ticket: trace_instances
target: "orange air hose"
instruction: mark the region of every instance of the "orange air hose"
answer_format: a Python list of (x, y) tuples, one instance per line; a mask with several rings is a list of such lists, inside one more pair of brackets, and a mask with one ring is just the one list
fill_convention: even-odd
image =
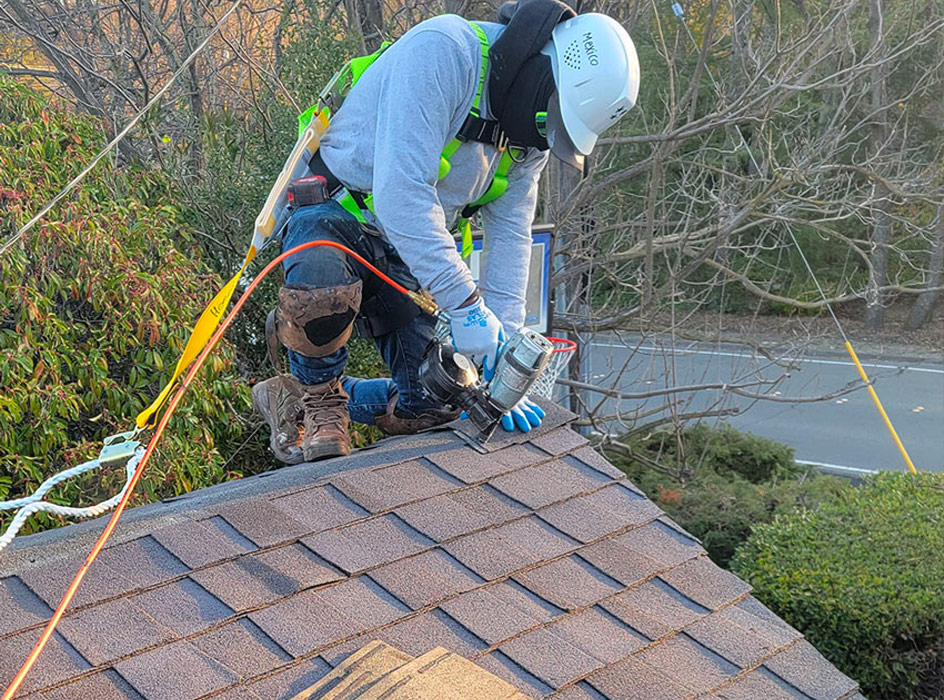
[(114, 530), (152, 454), (177, 406), (203, 364), (235, 317), (258, 285), (277, 265), (290, 256), (306, 249), (322, 246), (335, 248), (352, 257), (400, 292), (407, 295), (424, 310), (431, 313), (437, 311), (435, 303), (419, 294), (404, 287), (383, 273), (361, 256), (343, 245), (330, 241), (314, 241), (302, 244), (282, 253), (265, 266), (252, 282), (225, 318), (188, 371), (170, 400), (146, 448), (141, 460), (128, 483), (125, 493), (64, 595), (56, 610), (30, 654), (0, 700), (12, 700), (54, 632), (62, 616), (74, 597), (81, 582)]

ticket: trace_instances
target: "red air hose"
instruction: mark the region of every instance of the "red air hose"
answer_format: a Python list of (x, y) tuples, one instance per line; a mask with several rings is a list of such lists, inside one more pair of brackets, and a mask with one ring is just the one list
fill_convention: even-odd
[(170, 400), (148, 444), (141, 460), (128, 483), (125, 493), (89, 554), (77, 573), (29, 656), (3, 695), (1, 700), (12, 700), (54, 632), (66, 609), (74, 597), (81, 582), (114, 530), (133, 493), (134, 489), (177, 406), (199, 370), (256, 287), (272, 270), (288, 257), (303, 250), (319, 246), (326, 246), (338, 249), (352, 257), (400, 292), (406, 294), (429, 311), (435, 309), (435, 305), (424, 297), (404, 287), (383, 273), (357, 253), (342, 245), (329, 241), (312, 241), (295, 247), (282, 253), (269, 263), (256, 277), (225, 318), (190, 368)]

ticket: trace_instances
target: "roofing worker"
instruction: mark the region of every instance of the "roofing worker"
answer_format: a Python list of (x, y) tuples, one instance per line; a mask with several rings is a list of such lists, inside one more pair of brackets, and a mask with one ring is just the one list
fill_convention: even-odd
[[(523, 0), (501, 7), (498, 23), (471, 22), (454, 15), (438, 16), (418, 24), (380, 54), (356, 80), (325, 132), (309, 168), (327, 179), (330, 200), (295, 210), (282, 243), (283, 251), (312, 240), (332, 240), (348, 246), (408, 288), (427, 291), (450, 314), (453, 344), (480, 366), (494, 367), (501, 343), (522, 327), (539, 177), (550, 153), (579, 168), (601, 132), (619, 120), (635, 103), (639, 81), (638, 59), (629, 35), (615, 20), (600, 14), (578, 15), (559, 0)], [(276, 376), (253, 387), (253, 404), (272, 428), (271, 447), (280, 460), (291, 464), (350, 453), (349, 420), (375, 425), (388, 434), (412, 433), (453, 419), (456, 415), (427, 396), (418, 379), (419, 367), (436, 321), (352, 259), (333, 248), (317, 246), (285, 260), (285, 282), (267, 328), (273, 350), (275, 334), (288, 350), (292, 375)], [(459, 254), (451, 228), (480, 208), (487, 254), (484, 285), (478, 290)], [(348, 340), (356, 321), (359, 332), (373, 337), (393, 378), (368, 380), (344, 376)], [(502, 422), (507, 430), (526, 430), (539, 425), (544, 412), (525, 400)]]

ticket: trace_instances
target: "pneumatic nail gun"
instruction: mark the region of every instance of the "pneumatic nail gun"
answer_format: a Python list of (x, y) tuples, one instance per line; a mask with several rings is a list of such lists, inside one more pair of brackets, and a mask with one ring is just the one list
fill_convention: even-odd
[(420, 382), (437, 401), (463, 410), (479, 431), (477, 439), (483, 445), (489, 440), (504, 415), (527, 395), (547, 365), (553, 350), (553, 345), (539, 333), (524, 328), (503, 345), (493, 375), (488, 382), (483, 381), (471, 360), (455, 350), (449, 335), (449, 318), (441, 311), (437, 326), (436, 335), (425, 353), (419, 372)]

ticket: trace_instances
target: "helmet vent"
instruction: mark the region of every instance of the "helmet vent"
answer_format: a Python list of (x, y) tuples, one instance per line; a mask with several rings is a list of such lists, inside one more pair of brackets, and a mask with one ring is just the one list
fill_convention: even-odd
[(563, 57), (565, 65), (572, 69), (577, 70), (581, 70), (581, 61), (580, 46), (578, 40), (574, 39), (566, 49)]

